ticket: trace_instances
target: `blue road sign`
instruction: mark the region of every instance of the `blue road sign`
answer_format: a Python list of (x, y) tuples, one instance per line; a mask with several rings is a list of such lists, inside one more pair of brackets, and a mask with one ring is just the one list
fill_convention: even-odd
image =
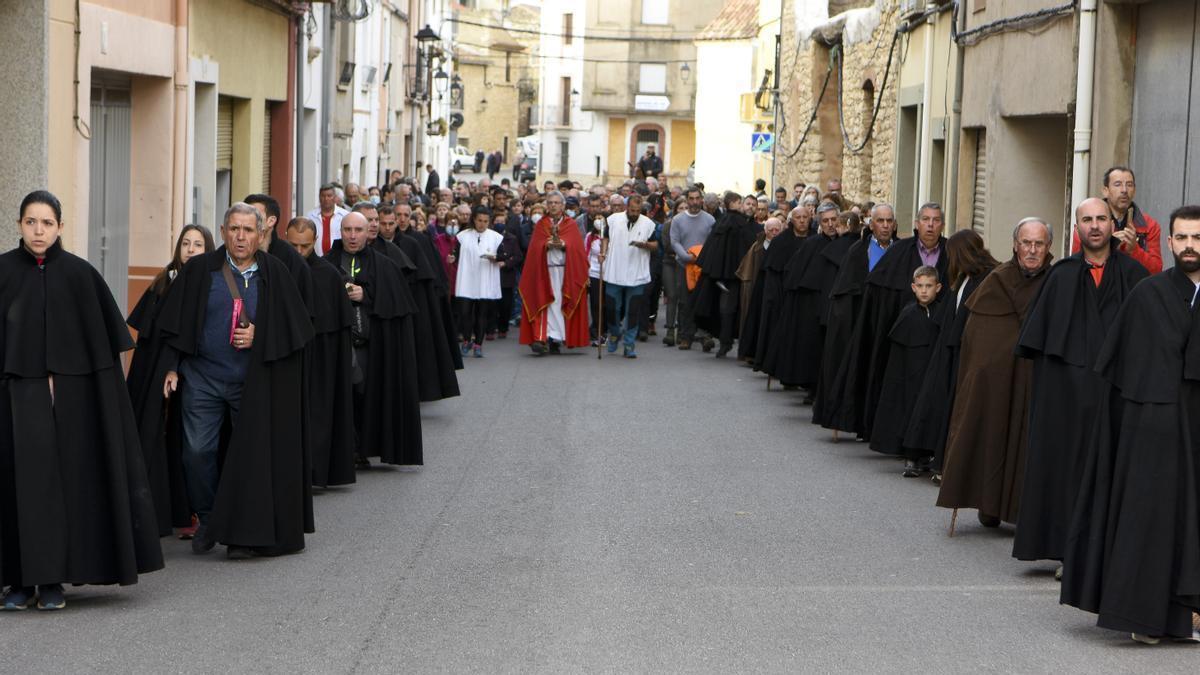
[(765, 132), (753, 132), (751, 141), (753, 152), (767, 153), (773, 151), (774, 139), (774, 134)]

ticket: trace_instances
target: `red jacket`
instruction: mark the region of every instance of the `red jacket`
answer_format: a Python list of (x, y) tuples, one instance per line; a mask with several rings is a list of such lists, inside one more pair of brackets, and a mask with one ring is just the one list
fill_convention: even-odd
[[(1127, 223), (1132, 224), (1137, 235), (1137, 246), (1131, 248), (1122, 244), (1121, 250), (1144, 266), (1151, 275), (1159, 274), (1163, 268), (1162, 254), (1160, 249), (1161, 229), (1158, 223), (1149, 214), (1144, 214), (1136, 204), (1132, 204), (1127, 214)], [(1078, 232), (1073, 230), (1072, 253), (1078, 253), (1081, 247)]]

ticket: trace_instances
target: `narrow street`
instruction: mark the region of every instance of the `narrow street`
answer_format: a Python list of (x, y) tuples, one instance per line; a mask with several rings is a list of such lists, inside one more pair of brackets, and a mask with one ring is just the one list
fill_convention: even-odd
[(1122, 635), (1094, 628), (1090, 615), (1060, 606), (1051, 566), (1020, 563), (1009, 558), (1011, 532), (984, 530), (965, 512), (955, 539), (946, 538), (950, 514), (934, 508), (935, 489), (927, 479), (902, 479), (897, 464), (853, 443), (832, 444), (794, 394), (765, 390), (765, 379), (733, 361), (641, 343), (639, 360), (597, 359), (594, 350), (535, 359), (511, 339), (487, 344), (484, 360), (468, 359), (462, 397), (425, 408), (426, 466), (418, 471), (372, 469), (353, 488), (327, 491), (316, 499), (318, 531), (301, 555), (229, 563), (220, 551), (193, 557), (184, 541), (164, 540), (168, 567), (130, 588), (79, 588), (70, 593), (70, 612), (4, 615), (0, 651), (28, 672), (749, 672), (1196, 672), (1194, 649), (1142, 648)]

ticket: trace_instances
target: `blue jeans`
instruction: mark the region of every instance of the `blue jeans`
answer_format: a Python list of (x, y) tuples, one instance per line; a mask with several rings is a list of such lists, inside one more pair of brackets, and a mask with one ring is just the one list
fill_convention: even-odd
[(605, 284), (605, 298), (611, 303), (612, 319), (608, 334), (610, 338), (622, 334), (620, 323), (624, 322), (623, 341), (626, 348), (632, 349), (635, 344), (639, 323), (637, 315), (634, 311), (636, 301), (641, 295), (646, 285), (626, 286), (611, 284)]
[(219, 474), (218, 460), (220, 431), (226, 415), (232, 420), (238, 413), (244, 384), (240, 382), (225, 382), (205, 376), (202, 370), (187, 367), (185, 361), (186, 384), (182, 392), (183, 455), (182, 460), (188, 497), (200, 521), (206, 522), (214, 504)]

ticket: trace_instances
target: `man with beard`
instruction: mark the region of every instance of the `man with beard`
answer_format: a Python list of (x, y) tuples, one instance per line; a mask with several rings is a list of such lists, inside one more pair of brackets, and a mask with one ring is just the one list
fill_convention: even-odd
[(945, 241), (942, 232), (944, 226), (942, 206), (935, 203), (925, 203), (918, 209), (913, 237), (901, 240), (890, 246), (867, 277), (862, 302), (837, 379), (837, 407), (826, 425), (830, 428), (845, 431), (852, 431), (865, 440), (874, 426), (874, 420), (888, 358), (888, 332), (908, 299), (913, 271), (922, 266), (937, 268), (939, 278), (945, 278), (948, 262), (943, 254)]
[(401, 269), (386, 255), (371, 245), (368, 222), (361, 212), (354, 211), (342, 220), (342, 237), (325, 258), (340, 271), (353, 311), (351, 331), (353, 352), (354, 415), (357, 434), (357, 462), (360, 467), (369, 467), (368, 456), (378, 456), (385, 464), (422, 465), (422, 440), (417, 381), (414, 372), (415, 356), (412, 323), (414, 307)]
[(1033, 360), (1033, 382), (1030, 403), (1027, 461), (1012, 556), (1022, 560), (1062, 560), (1067, 532), (1087, 457), (1088, 440), (1099, 410), (1103, 381), (1093, 369), (1108, 330), (1134, 285), (1148, 275), (1145, 268), (1119, 249), (1119, 242), (1112, 237), (1113, 222), (1107, 204), (1099, 198), (1087, 198), (1075, 209), (1076, 228), (1084, 249), (1052, 266), (1021, 330), (1016, 349), (1016, 355)]
[(878, 204), (872, 209), (869, 229), (863, 231), (863, 237), (850, 245), (841, 261), (838, 272), (830, 292), (828, 310), (825, 321), (825, 341), (822, 349), (821, 364), (813, 411), (813, 423), (834, 430), (834, 439), (837, 440), (836, 414), (839, 404), (839, 370), (845, 357), (856, 319), (859, 315), (867, 277), (894, 243), (896, 226), (893, 207), (888, 204)]
[(310, 446), (313, 485), (323, 487), (351, 484), (355, 482), (350, 328), (353, 314), (339, 271), (315, 253), (316, 226), (309, 218), (299, 217), (287, 223), (286, 239), (309, 268), (312, 281), (315, 335), (306, 350), (306, 368), (309, 409), (305, 427)]
[(1200, 286), (1200, 205), (1176, 208), (1169, 220), (1169, 241), (1176, 267), (1151, 277), (1133, 289), (1119, 311), (1097, 358), (1096, 370), (1106, 385), (1089, 447), (1089, 457), (1066, 544), (1061, 602), (1098, 614), (1099, 627), (1130, 633), (1135, 641), (1156, 645), (1163, 636), (1199, 642), (1195, 613), (1200, 611), (1200, 432), (1200, 321), (1196, 311), (1197, 290)]
[(1013, 259), (996, 267), (965, 303), (969, 313), (963, 333), (957, 383), (946, 443), (943, 476), (937, 504), (947, 509), (977, 508), (979, 522), (986, 527), (996, 527), (1002, 522), (1017, 523), (1027, 444), (1032, 362), (1012, 355), (1024, 318), (1045, 277), (1051, 259), (1052, 229), (1038, 217), (1020, 220), (1013, 232)]
[[(682, 350), (689, 350), (697, 332), (697, 327), (694, 319), (691, 296), (687, 281), (687, 267), (696, 263), (696, 248), (703, 246), (715, 223), (713, 216), (703, 211), (703, 192), (695, 186), (690, 186), (686, 193), (687, 206), (685, 211), (677, 214), (671, 219), (670, 242), (678, 265), (676, 278), (678, 298), (677, 314), (680, 327), (676, 346)], [(703, 338), (704, 351), (710, 351), (713, 339), (706, 334)]]
[(757, 315), (757, 321), (745, 328), (739, 348), (739, 357), (750, 357), (755, 370), (761, 369), (777, 329), (779, 313), (784, 294), (783, 283), (784, 270), (809, 233), (810, 216), (806, 207), (797, 207), (805, 210), (805, 216), (789, 220), (780, 235), (774, 238), (765, 256), (760, 274), (762, 278), (761, 290), (757, 288), (751, 300), (751, 313)]
[(723, 198), (725, 210), (713, 228), (704, 244), (697, 262), (702, 272), (693, 300), (693, 315), (698, 326), (719, 336), (720, 346), (715, 357), (722, 358), (728, 354), (737, 335), (738, 306), (741, 295), (741, 283), (737, 275), (738, 266), (755, 241), (760, 229), (753, 219), (740, 211), (741, 195), (727, 191)]
[[(1162, 271), (1162, 255), (1160, 249), (1161, 227), (1153, 218), (1142, 211), (1134, 201), (1136, 194), (1135, 173), (1127, 166), (1114, 166), (1106, 170), (1103, 177), (1102, 195), (1109, 208), (1113, 219), (1114, 237), (1119, 243), (1120, 250), (1142, 264), (1151, 275)], [(1081, 245), (1078, 236), (1073, 236), (1072, 253), (1079, 252)]]
[(564, 214), (565, 202), (562, 192), (552, 191), (545, 197), (546, 213), (536, 225), (531, 238), (519, 285), (522, 304), (520, 343), (529, 345), (536, 356), (543, 356), (547, 351), (558, 354), (563, 343), (569, 348), (587, 346), (589, 342), (587, 304), (588, 262), (583, 240), (577, 224)]
[[(783, 285), (784, 291), (777, 338), (773, 340), (765, 357), (762, 370), (779, 381), (786, 387), (802, 387), (811, 391), (815, 387), (819, 373), (824, 334), (822, 319), (827, 308), (829, 295), (838, 269), (837, 261), (824, 257), (823, 252), (839, 237), (838, 228), (841, 215), (833, 202), (824, 202), (816, 208), (819, 232), (804, 241), (787, 265)], [(796, 207), (807, 212), (806, 206)]]
[[(183, 269), (165, 297), (158, 325), (179, 363), (167, 373), (164, 395), (175, 392), (180, 374), (188, 380), (183, 392), (183, 457), (188, 496), (200, 522), (192, 543), (193, 553), (205, 553), (217, 543), (227, 544), (230, 559), (289, 553), (304, 548), (304, 534), (314, 531), (302, 426), (295, 423), (297, 412), (303, 410), (302, 351), (314, 334), (310, 314), (283, 262), (258, 250), (266, 227), (260, 212), (242, 201), (227, 209), (221, 230), (225, 245), (214, 252), (194, 257)], [(222, 444), (222, 425), (229, 424), (228, 440)]]

